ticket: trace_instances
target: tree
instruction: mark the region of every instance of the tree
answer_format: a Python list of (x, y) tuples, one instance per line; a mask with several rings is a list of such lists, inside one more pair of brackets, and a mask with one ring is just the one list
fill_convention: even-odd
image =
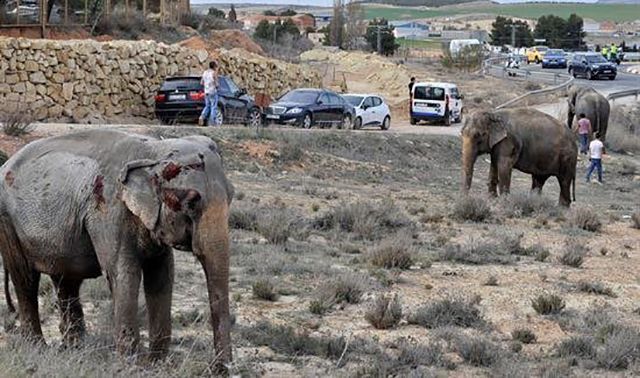
[(268, 16), (277, 16), (275, 12), (271, 10), (267, 10), (263, 12), (263, 15)]
[(258, 39), (267, 40), (271, 38), (272, 38), (271, 24), (266, 20), (262, 19), (258, 24), (254, 32), (254, 38)]
[(297, 12), (292, 9), (289, 8), (284, 11), (280, 12), (279, 16), (289, 17), (297, 15)]
[(340, 47), (343, 45), (344, 35), (344, 27), (345, 23), (344, 10), (344, 5), (343, 0), (334, 0), (333, 13), (333, 17), (331, 21), (328, 26), (328, 30), (329, 34), (328, 43), (331, 46), (336, 46)]
[(373, 50), (378, 51), (378, 34), (380, 37), (380, 53), (387, 56), (393, 54), (399, 48), (399, 44), (396, 43), (394, 34), (393, 33), (394, 27), (389, 24), (388, 20), (383, 18), (379, 19), (373, 19), (368, 26), (366, 36), (365, 38)]
[(342, 47), (346, 49), (356, 49), (358, 46), (358, 39), (365, 35), (367, 26), (364, 20), (365, 16), (364, 9), (360, 3), (351, 0), (346, 7), (345, 26), (343, 46)]
[(547, 46), (554, 48), (579, 49), (584, 46), (584, 38), (585, 34), (583, 30), (583, 19), (575, 14), (571, 14), (567, 20), (557, 16), (551, 15), (542, 16), (538, 20), (535, 30), (535, 34), (536, 38), (545, 39)]
[(226, 17), (225, 12), (221, 10), (214, 7), (210, 7), (208, 10), (208, 15), (213, 17), (215, 18), (219, 18), (223, 19)]
[(510, 18), (506, 18), (502, 16), (498, 16), (492, 24), (492, 29), (490, 35), (493, 45), (501, 46), (504, 45), (510, 45), (513, 43), (512, 38), (512, 27), (515, 27), (515, 47), (528, 47), (533, 45), (533, 36), (530, 27), (526, 22), (518, 20), (515, 21)]
[(256, 27), (254, 34), (254, 38), (267, 41), (280, 42), (287, 36), (294, 39), (298, 39), (300, 36), (300, 32), (297, 26), (291, 18), (286, 18), (284, 22), (280, 20), (275, 21), (274, 23), (270, 23), (266, 20), (261, 20)]
[(233, 23), (236, 23), (237, 21), (237, 14), (235, 8), (233, 4), (231, 4), (231, 7), (228, 14), (228, 20)]

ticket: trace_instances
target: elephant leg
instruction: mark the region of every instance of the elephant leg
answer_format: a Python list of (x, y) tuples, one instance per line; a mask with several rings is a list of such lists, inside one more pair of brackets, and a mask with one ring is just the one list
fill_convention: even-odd
[[(38, 307), (38, 294), (39, 284), (41, 273), (31, 269), (16, 269), (10, 266), (9, 270), (15, 289), (18, 301), (19, 313), (19, 317), (21, 324), (21, 331), (26, 337), (31, 338), (35, 341), (44, 343), (44, 338), (42, 333)], [(17, 274), (22, 270), (22, 275)]]
[(60, 277), (52, 277), (57, 289), (59, 307), (61, 312), (61, 316), (60, 331), (63, 336), (63, 341), (65, 345), (70, 346), (77, 345), (84, 337), (86, 330), (83, 311), (80, 301), (79, 292), (82, 280), (67, 279)]
[(569, 207), (571, 202), (571, 184), (573, 177), (566, 177), (558, 176), (558, 180), (560, 187), (559, 204), (564, 207)]
[(499, 190), (501, 195), (510, 193), (510, 187), (511, 179), (513, 164), (510, 160), (505, 160), (507, 161), (502, 161), (498, 163), (498, 174)]
[(149, 348), (153, 358), (162, 358), (167, 354), (171, 338), (171, 312), (172, 290), (174, 278), (174, 268), (173, 255), (172, 251), (167, 250), (165, 254), (148, 260), (143, 263), (143, 279), (144, 289), (148, 313), (149, 333), (150, 344)]
[(138, 307), (138, 297), (141, 278), (141, 268), (136, 258), (120, 254), (116, 263), (115, 272), (112, 276), (115, 318), (115, 330), (116, 349), (120, 354), (131, 355), (137, 352), (139, 343), (139, 326), (137, 317)]
[(548, 175), (532, 175), (532, 186), (531, 190), (532, 192), (536, 192), (539, 194), (541, 194), (542, 189), (546, 181), (549, 177)]
[(489, 176), (489, 181), (488, 186), (489, 194), (494, 197), (497, 196), (497, 188), (499, 180), (498, 179), (498, 171), (497, 164), (496, 160), (492, 158), (491, 161)]

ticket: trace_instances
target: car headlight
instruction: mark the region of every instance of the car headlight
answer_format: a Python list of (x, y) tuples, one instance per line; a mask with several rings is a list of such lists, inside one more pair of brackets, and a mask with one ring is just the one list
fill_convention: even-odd
[(597, 69), (601, 66), (597, 65), (592, 65), (591, 67), (594, 69)]
[(298, 114), (302, 112), (303, 110), (303, 109), (299, 107), (294, 107), (296, 108), (292, 108), (286, 111), (287, 114)]

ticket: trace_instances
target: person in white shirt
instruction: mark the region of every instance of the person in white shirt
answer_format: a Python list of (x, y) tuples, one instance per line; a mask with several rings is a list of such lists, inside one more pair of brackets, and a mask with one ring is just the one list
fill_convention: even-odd
[(589, 183), (591, 175), (595, 169), (597, 170), (598, 178), (598, 183), (602, 185), (602, 156), (605, 152), (603, 143), (599, 138), (598, 131), (594, 135), (594, 140), (590, 142), (589, 146), (590, 162), (591, 162), (586, 176), (586, 182)]
[(199, 121), (199, 126), (208, 125), (206, 126), (216, 125), (216, 118), (218, 99), (218, 90), (217, 92), (218, 82), (217, 64), (214, 60), (209, 63), (209, 68), (202, 74), (201, 83), (204, 87), (205, 101), (205, 106), (200, 116)]

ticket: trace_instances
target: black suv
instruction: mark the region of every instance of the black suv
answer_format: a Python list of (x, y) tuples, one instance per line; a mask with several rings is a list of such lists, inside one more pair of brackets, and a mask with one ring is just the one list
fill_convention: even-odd
[(576, 53), (573, 57), (568, 66), (568, 72), (575, 77), (579, 76), (583, 76), (590, 80), (604, 77), (614, 81), (617, 74), (617, 69), (614, 63), (609, 62), (600, 53)]
[(353, 106), (346, 101), (343, 97), (332, 91), (324, 89), (314, 89), (307, 88), (292, 90), (283, 95), (267, 108), (265, 114), (266, 123), (289, 124), (305, 128), (310, 128), (316, 125), (321, 127), (330, 126), (338, 126), (344, 129), (350, 129), (355, 118), (355, 111)]
[[(170, 124), (178, 122), (197, 122), (205, 104), (203, 87), (200, 83), (201, 78), (197, 76), (167, 77), (155, 96), (155, 115), (163, 124)], [(246, 90), (239, 88), (228, 76), (220, 76), (218, 90), (219, 99), (218, 101), (217, 124), (229, 123), (256, 126), (261, 124), (261, 109), (255, 104), (254, 97), (247, 95)]]

